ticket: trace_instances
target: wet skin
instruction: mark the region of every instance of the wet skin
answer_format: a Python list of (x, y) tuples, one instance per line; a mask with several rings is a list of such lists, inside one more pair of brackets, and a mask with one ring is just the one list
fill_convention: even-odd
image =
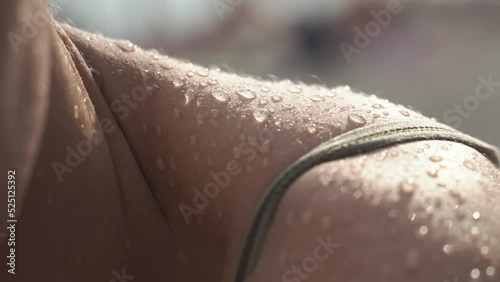
[[(387, 121), (426, 118), (415, 112), (374, 97), (356, 93), (349, 88), (299, 85), (288, 81), (272, 82), (243, 77), (197, 66), (140, 49), (125, 42), (108, 39), (52, 22), (42, 29), (15, 54), (7, 41), (2, 47), (2, 127), (2, 155), (1, 168), (17, 168), (21, 174), (18, 189), (21, 219), (18, 225), (18, 275), (7, 277), (4, 270), (0, 276), (7, 281), (109, 281), (114, 277), (112, 271), (122, 271), (140, 281), (232, 281), (246, 230), (256, 205), (271, 182), (293, 161), (322, 142), (352, 129)], [(468, 281), (479, 270), (484, 281), (497, 281), (499, 276), (487, 275), (500, 268), (500, 223), (496, 220), (500, 210), (500, 178), (498, 170), (478, 152), (464, 145), (441, 141), (410, 143), (343, 160), (323, 164), (311, 170), (293, 185), (282, 203), (251, 281), (455, 281)], [(20, 1), (16, 4), (2, 4), (6, 9), (28, 15), (41, 8), (30, 1)], [(12, 30), (14, 20), (5, 16), (2, 31)], [(6, 245), (2, 243), (0, 250), (6, 254)]]

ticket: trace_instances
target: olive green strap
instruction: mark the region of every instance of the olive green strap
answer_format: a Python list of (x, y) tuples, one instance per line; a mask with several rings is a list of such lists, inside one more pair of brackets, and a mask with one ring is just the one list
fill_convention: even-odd
[(306, 172), (315, 166), (322, 163), (372, 151), (392, 145), (416, 141), (431, 140), (451, 141), (464, 144), (473, 148), (480, 152), (498, 166), (500, 155), (498, 149), (482, 141), (459, 132), (452, 128), (445, 125), (430, 121), (397, 121), (388, 123), (367, 126), (345, 133), (322, 144), (303, 156), (286, 169), (273, 183), (264, 196), (257, 209), (249, 229), (243, 248), (236, 276), (236, 282), (243, 282), (249, 275), (254, 267), (269, 228), (273, 220), (281, 200), (290, 185)]

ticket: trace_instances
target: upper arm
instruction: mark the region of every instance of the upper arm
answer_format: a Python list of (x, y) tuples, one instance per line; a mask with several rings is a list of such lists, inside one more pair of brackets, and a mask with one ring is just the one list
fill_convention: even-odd
[(441, 141), (428, 141), (399, 145), (364, 155), (319, 165), (301, 177), (290, 189), (282, 202), (265, 242), (263, 250), (251, 281), (282, 281), (286, 282), (313, 281), (447, 281), (467, 281), (479, 270), (485, 281), (496, 281), (491, 274), (500, 267), (500, 223), (496, 220), (500, 210), (500, 179), (498, 171), (489, 161), (472, 149), (463, 145)]

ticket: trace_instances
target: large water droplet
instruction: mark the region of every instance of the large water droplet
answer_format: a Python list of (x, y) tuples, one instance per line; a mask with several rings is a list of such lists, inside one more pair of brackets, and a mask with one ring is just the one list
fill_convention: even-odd
[(265, 85), (261, 85), (260, 89), (261, 91), (266, 93), (270, 91), (270, 88), (269, 87)]
[(400, 189), (403, 193), (410, 194), (414, 193), (417, 187), (417, 186), (413, 179), (408, 179), (408, 180), (401, 183), (400, 184)]
[(495, 276), (496, 271), (495, 267), (491, 266), (490, 266), (486, 268), (486, 274), (488, 277), (492, 277)]
[(249, 89), (241, 89), (236, 91), (237, 95), (242, 98), (247, 100), (251, 100), (255, 99), (257, 95), (256, 94), (255, 92)]
[(174, 78), (172, 81), (174, 88), (178, 89), (184, 86), (185, 83), (183, 79), (179, 78)]
[(207, 77), (209, 74), (209, 70), (205, 68), (206, 69), (199, 70), (196, 72), (199, 76), (203, 77)]
[(421, 239), (423, 239), (427, 237), (429, 232), (429, 230), (427, 226), (423, 225), (421, 226), (420, 226), (417, 233), (417, 237)]
[(463, 163), (465, 167), (466, 167), (471, 170), (476, 170), (476, 165), (471, 161), (467, 160), (466, 159)]
[(226, 102), (230, 101), (230, 97), (228, 93), (226, 91), (222, 90), (215, 90), (210, 94), (217, 100), (221, 102)]
[(313, 135), (317, 133), (317, 131), (318, 131), (316, 126), (314, 124), (312, 125), (308, 125), (307, 127), (307, 131), (311, 134)]
[(448, 244), (447, 244), (443, 246), (443, 252), (448, 255), (450, 255), (452, 253), (453, 249), (452, 245)]
[(352, 114), (348, 116), (348, 120), (349, 124), (351, 124), (358, 127), (366, 124), (366, 120), (361, 116), (356, 114)]
[(477, 211), (473, 213), (473, 217), (475, 220), (479, 220), (481, 216), (480, 212)]
[(258, 109), (254, 111), (253, 114), (254, 119), (259, 123), (262, 123), (268, 120), (269, 116), (266, 110), (262, 109)]
[(283, 99), (283, 97), (278, 95), (273, 95), (272, 97), (272, 101), (276, 103), (281, 102)]
[(481, 274), (481, 271), (477, 268), (476, 268), (472, 270), (470, 274), (470, 276), (471, 278), (476, 280), (480, 278)]
[(184, 94), (185, 98), (185, 104), (189, 104), (189, 103), (197, 98), (197, 93), (196, 91), (192, 89), (187, 89)]
[(296, 94), (301, 93), (303, 90), (301, 85), (293, 85), (288, 88), (289, 92)]
[(443, 158), (439, 156), (433, 155), (434, 156), (430, 156), (429, 159), (433, 162), (440, 162), (444, 159)]
[(216, 78), (210, 78), (208, 81), (209, 84), (213, 86), (218, 84), (218, 79)]
[(408, 111), (404, 110), (400, 110), (399, 112), (404, 116), (406, 117), (410, 116), (410, 113)]
[(437, 178), (438, 176), (438, 172), (440, 172), (436, 169), (432, 169), (428, 171), (427, 172), (428, 176), (433, 178)]
[(136, 49), (136, 45), (135, 45), (129, 41), (124, 41), (126, 42), (117, 42), (115, 43), (117, 47), (119, 47), (123, 52), (127, 52), (130, 53), (135, 51)]
[(316, 102), (321, 102), (325, 100), (325, 98), (321, 96), (317, 95), (312, 95), (310, 98), (311, 101)]
[(377, 104), (373, 104), (372, 107), (372, 108), (377, 109), (385, 108), (383, 107), (384, 106), (378, 103)]
[(283, 109), (286, 110), (290, 110), (294, 109), (294, 105), (289, 103), (285, 103), (284, 105), (283, 103)]

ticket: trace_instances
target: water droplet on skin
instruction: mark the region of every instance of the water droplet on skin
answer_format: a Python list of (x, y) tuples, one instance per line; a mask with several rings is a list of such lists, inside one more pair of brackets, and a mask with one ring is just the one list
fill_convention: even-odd
[(218, 79), (216, 78), (210, 78), (208, 81), (209, 84), (213, 86), (218, 84)]
[(417, 233), (417, 237), (421, 239), (423, 239), (427, 237), (429, 232), (429, 230), (427, 226), (423, 225), (421, 226), (420, 226)]
[(479, 220), (481, 216), (481, 214), (477, 211), (473, 213), (473, 217), (475, 220)]
[(372, 108), (377, 109), (385, 108), (382, 106), (384, 105), (378, 104), (374, 104), (373, 103)]
[(438, 156), (434, 156), (436, 155), (429, 157), (429, 161), (430, 160), (433, 162), (440, 162), (444, 159), (442, 157)]
[(303, 90), (301, 85), (293, 85), (288, 88), (288, 89), (290, 93), (292, 93), (297, 94), (302, 93)]
[(489, 255), (490, 251), (490, 250), (488, 246), (482, 246), (481, 249), (481, 253), (484, 257), (485, 256)]
[(400, 110), (399, 112), (404, 116), (406, 117), (410, 116), (410, 113), (408, 111), (404, 110)]
[(222, 90), (213, 90), (211, 94), (216, 100), (222, 102), (226, 102), (230, 101), (230, 97), (228, 93), (226, 91)]
[(185, 104), (189, 104), (189, 103), (197, 98), (197, 93), (196, 91), (192, 89), (188, 89), (184, 94), (185, 98)]
[(199, 153), (194, 153), (193, 158), (194, 161), (199, 161), (200, 157)]
[(196, 72), (199, 76), (203, 77), (207, 77), (209, 74), (209, 70), (205, 68), (206, 69), (199, 70)]
[(192, 71), (188, 71), (186, 74), (187, 77), (191, 77), (195, 76), (195, 73)]
[(210, 113), (212, 118), (216, 119), (219, 118), (220, 114), (220, 111), (217, 109), (211, 109)]
[(411, 213), (408, 215), (408, 219), (411, 221), (414, 221), (416, 217), (416, 213)]
[(294, 107), (295, 106), (289, 103), (285, 103), (284, 105), (283, 103), (283, 109), (286, 110), (292, 110)]
[(476, 268), (472, 270), (470, 274), (470, 276), (472, 279), (476, 279), (476, 280), (480, 278), (481, 274), (481, 271), (478, 269)]
[(196, 124), (199, 125), (203, 125), (204, 123), (204, 119), (203, 115), (200, 114), (196, 116)]
[(405, 260), (406, 262), (406, 266), (408, 271), (415, 271), (419, 266), (420, 256), (418, 250), (414, 249), (412, 249), (407, 252)]
[(175, 78), (172, 80), (172, 84), (173, 84), (175, 89), (178, 89), (185, 85), (184, 80), (183, 80), (180, 78)]
[(169, 162), (169, 166), (171, 170), (175, 170), (176, 168), (176, 164), (173, 158), (171, 157), (170, 156)]
[(269, 102), (268, 101), (263, 99), (264, 100), (259, 101), (259, 105), (262, 106), (264, 106), (268, 104)]
[(390, 113), (386, 111), (384, 111), (383, 114), (384, 116), (388, 116)]
[(438, 173), (439, 171), (435, 169), (431, 169), (433, 170), (427, 171), (428, 176), (433, 178), (437, 178), (438, 177)]
[(361, 116), (356, 114), (352, 114), (348, 116), (348, 120), (349, 124), (353, 125), (357, 127), (362, 126), (366, 124), (366, 120)]
[(276, 103), (278, 103), (282, 101), (283, 99), (283, 97), (278, 95), (273, 95), (272, 97), (272, 101)]
[(129, 41), (124, 41), (126, 42), (119, 42), (115, 43), (117, 47), (118, 47), (124, 52), (130, 53), (135, 51), (136, 49), (136, 45), (135, 45)]
[(79, 115), (79, 109), (78, 105), (75, 105), (73, 109), (74, 109), (74, 118), (77, 119), (78, 119)]
[(325, 98), (321, 96), (317, 95), (312, 95), (310, 98), (311, 101), (316, 102), (321, 102), (325, 101)]
[(162, 136), (162, 131), (160, 126), (158, 124), (155, 128), (155, 132), (157, 136)]
[(453, 249), (452, 245), (448, 244), (447, 244), (443, 246), (443, 252), (448, 255), (450, 255), (452, 253)]
[(466, 167), (471, 170), (476, 170), (476, 165), (471, 161), (467, 160), (466, 159), (463, 163), (465, 167)]
[(486, 268), (486, 275), (490, 277), (496, 276), (495, 275), (496, 271), (495, 267), (491, 266), (490, 266)]
[(249, 89), (241, 89), (236, 91), (236, 94), (240, 97), (247, 100), (252, 100), (256, 98), (257, 96), (255, 92)]
[(177, 258), (178, 262), (180, 262), (182, 264), (188, 264), (190, 259), (189, 258), (184, 252), (181, 252), (177, 254)]
[(259, 123), (262, 123), (268, 120), (269, 116), (266, 110), (260, 109), (258, 109), (254, 111), (253, 114), (254, 119)]
[(265, 85), (261, 85), (260, 90), (265, 93), (269, 92), (270, 90), (270, 88), (269, 87)]
[(160, 67), (166, 70), (170, 70), (174, 67), (172, 65), (165, 63), (160, 63)]
[(196, 136), (194, 135), (190, 135), (189, 139), (190, 141), (189, 140), (190, 145), (195, 145), (196, 143)]
[(402, 182), (400, 185), (400, 189), (403, 193), (408, 194), (410, 194), (414, 193), (417, 187), (417, 186), (414, 181), (414, 180), (410, 178), (406, 181)]
[(292, 122), (285, 122), (283, 125), (284, 129), (288, 130), (292, 130), (290, 129), (294, 128), (295, 124)]
[(155, 162), (157, 167), (161, 172), (164, 168), (164, 163), (161, 157), (159, 156), (157, 156), (156, 159), (157, 160)]
[(315, 125), (310, 125), (307, 127), (307, 131), (310, 132), (308, 133), (313, 135), (316, 134), (318, 130), (317, 129)]

